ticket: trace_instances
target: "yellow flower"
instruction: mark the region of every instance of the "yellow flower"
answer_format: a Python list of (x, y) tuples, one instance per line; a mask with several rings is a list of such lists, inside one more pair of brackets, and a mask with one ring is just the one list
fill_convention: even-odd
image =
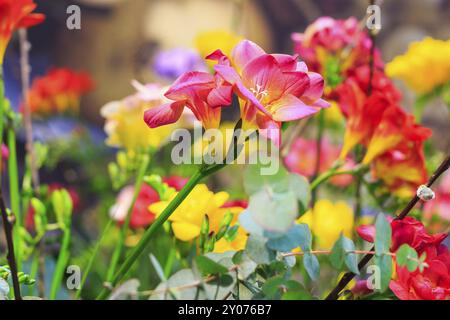
[[(220, 49), (225, 55), (229, 56), (233, 48), (242, 38), (242, 37), (226, 31), (222, 30), (215, 30), (213, 31), (208, 31), (199, 33), (194, 40), (195, 46), (203, 58), (218, 49)], [(213, 66), (214, 62), (208, 60), (208, 65)]]
[(142, 149), (145, 150), (149, 148), (158, 148), (168, 141), (172, 131), (180, 125), (174, 124), (151, 129), (144, 122), (143, 117), (145, 110), (161, 105), (167, 99), (162, 95), (166, 90), (156, 85), (148, 85), (144, 86), (136, 82), (133, 84), (137, 87), (138, 92), (119, 101), (110, 102), (101, 108), (101, 114), (106, 120), (104, 128), (108, 136), (106, 143), (111, 146), (118, 147), (122, 147), (130, 151), (134, 151)]
[(438, 86), (446, 84), (450, 81), (450, 40), (443, 41), (428, 37), (419, 42), (415, 42), (410, 45), (407, 52), (403, 55), (397, 56), (393, 61), (386, 65), (386, 72), (391, 77), (398, 78), (406, 82), (407, 85), (418, 94), (425, 94), (430, 92)]
[(320, 200), (316, 202), (313, 210), (309, 210), (297, 220), (297, 223), (306, 223), (310, 228), (315, 238), (316, 247), (320, 249), (331, 249), (336, 240), (338, 240), (341, 232), (348, 238), (352, 238), (352, 230), (354, 221), (352, 208), (348, 206), (345, 202), (341, 201), (334, 204), (328, 200)]
[[(239, 215), (244, 209), (240, 207), (236, 207), (222, 208), (229, 196), (227, 192), (221, 192), (215, 193), (209, 190), (205, 184), (200, 184), (195, 186), (191, 192), (169, 218), (172, 223), (172, 227), (175, 237), (183, 241), (189, 241), (194, 239), (200, 235), (200, 229), (205, 215), (208, 215), (210, 226), (210, 231), (218, 232), (220, 224), (225, 214), (230, 211), (234, 214), (231, 226), (236, 225)], [(247, 237), (246, 231), (239, 227), (236, 237), (230, 241), (224, 237), (215, 244), (214, 252), (222, 252), (230, 250), (240, 250), (244, 248), (246, 243)], [(170, 199), (152, 204), (149, 208), (156, 216), (160, 215), (170, 202), (176, 195), (175, 193)]]

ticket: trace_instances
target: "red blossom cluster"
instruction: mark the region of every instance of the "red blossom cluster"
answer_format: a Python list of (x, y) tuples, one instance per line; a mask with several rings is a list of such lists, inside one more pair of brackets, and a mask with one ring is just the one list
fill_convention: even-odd
[[(88, 73), (84, 72), (77, 72), (67, 68), (53, 68), (45, 75), (34, 80), (28, 94), (28, 100), (32, 114), (45, 115), (68, 112), (73, 113), (77, 113), (79, 109), (80, 99), (82, 95), (93, 89), (94, 84)], [(20, 109), (23, 110), (23, 105)]]
[[(392, 232), (392, 240), (391, 251), (394, 252), (403, 244), (407, 244), (416, 250), (419, 255), (426, 254), (426, 261), (427, 267), (421, 272), (417, 270), (413, 272), (409, 272), (406, 267), (396, 266), (397, 277), (389, 283), (391, 289), (397, 297), (403, 300), (446, 300), (450, 299), (450, 253), (447, 247), (442, 243), (448, 234), (442, 234), (430, 235), (421, 222), (411, 217), (407, 217), (402, 220), (394, 220), (391, 222)], [(375, 235), (375, 226), (362, 226), (357, 229), (358, 234), (366, 241), (373, 242)]]

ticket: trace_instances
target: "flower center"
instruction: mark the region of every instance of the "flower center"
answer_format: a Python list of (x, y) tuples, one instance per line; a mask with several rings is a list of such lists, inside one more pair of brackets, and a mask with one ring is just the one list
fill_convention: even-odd
[(262, 90), (262, 86), (258, 84), (257, 83), (256, 88), (251, 88), (250, 91), (254, 94), (256, 98), (260, 101), (266, 97), (267, 97), (268, 93), (268, 91), (266, 90)]

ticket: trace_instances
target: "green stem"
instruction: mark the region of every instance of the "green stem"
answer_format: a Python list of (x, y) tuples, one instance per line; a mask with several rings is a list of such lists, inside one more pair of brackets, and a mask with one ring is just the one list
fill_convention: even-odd
[[(188, 195), (192, 190), (207, 174), (201, 170), (198, 170), (191, 178), (164, 210), (161, 214), (145, 232), (138, 244), (134, 247), (121, 266), (113, 278), (110, 283), (111, 287), (116, 286), (118, 282), (122, 280), (122, 279), (133, 265), (144, 250), (152, 237), (156, 232), (164, 223)], [(103, 300), (107, 298), (110, 290), (107, 288), (103, 288), (96, 300)]]
[(174, 242), (174, 244), (170, 251), (168, 256), (167, 261), (164, 268), (164, 274), (166, 278), (170, 278), (169, 277), (172, 271), (173, 266), (177, 253), (177, 251), (175, 245), (176, 245)]
[(8, 164), (9, 185), (10, 191), (10, 196), (11, 210), (15, 217), (14, 238), (16, 259), (17, 263), (18, 270), (21, 270), (21, 265), (22, 261), (21, 256), (21, 243), (20, 230), (23, 225), (23, 221), (22, 216), (20, 209), (20, 203), (19, 180), (17, 162), (16, 137), (14, 129), (10, 126), (7, 130), (7, 136), (9, 153)]
[[(39, 252), (36, 247), (33, 256), (31, 266), (30, 276), (32, 279), (36, 279), (37, 273), (38, 275), (39, 265)], [(32, 296), (34, 295), (34, 291), (35, 285), (31, 286), (29, 286), (29, 295)]]
[(69, 250), (71, 235), (70, 225), (65, 227), (64, 232), (63, 239), (61, 247), (59, 256), (57, 262), (51, 285), (50, 296), (49, 295), (50, 300), (55, 300), (62, 280), (63, 278), (66, 266), (69, 260), (70, 255)]
[(88, 262), (86, 267), (83, 269), (84, 271), (79, 290), (76, 293), (74, 298), (78, 300), (81, 296), (82, 290), (89, 274), (99, 250), (102, 243), (105, 237), (109, 232), (109, 230), (112, 226), (115, 220), (111, 219), (110, 219), (104, 229), (101, 235), (94, 248), (94, 250)]
[(107, 272), (106, 281), (110, 282), (114, 275), (118, 264), (122, 255), (126, 235), (128, 231), (133, 209), (140, 192), (143, 182), (144, 177), (148, 167), (150, 160), (150, 155), (145, 154), (140, 167), (138, 173), (134, 188), (134, 192), (132, 202), (127, 212), (127, 215), (120, 231), (118, 244), (115, 248), (111, 261), (110, 266)]

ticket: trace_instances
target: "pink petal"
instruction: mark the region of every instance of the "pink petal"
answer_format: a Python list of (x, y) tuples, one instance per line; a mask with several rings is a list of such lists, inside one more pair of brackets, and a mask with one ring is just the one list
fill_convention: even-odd
[(297, 56), (295, 56), (284, 54), (272, 54), (272, 55), (276, 60), (282, 70), (282, 71), (286, 72), (291, 71), (296, 71), (297, 67)]
[(236, 45), (233, 49), (231, 55), (231, 59), (235, 67), (239, 70), (243, 70), (247, 63), (251, 62), (251, 61), (260, 56), (265, 54), (265, 51), (255, 43), (248, 40), (243, 40)]
[(150, 128), (154, 128), (165, 125), (170, 124), (176, 122), (180, 118), (183, 111), (185, 102), (183, 101), (176, 101), (178, 102), (167, 103), (160, 106), (149, 109), (145, 111), (144, 116), (144, 121)]
[(220, 63), (226, 64), (229, 65), (230, 63), (228, 57), (219, 49), (206, 56), (205, 59), (208, 60), (217, 61)]
[(284, 74), (286, 81), (285, 95), (286, 94), (291, 94), (297, 97), (300, 97), (306, 90), (309, 86), (310, 82), (309, 78), (307, 74), (303, 72), (285, 72)]
[(258, 130), (260, 135), (272, 141), (277, 148), (281, 145), (281, 124), (264, 115), (258, 114), (256, 120), (259, 130)]
[(316, 113), (319, 109), (312, 107), (307, 105), (299, 99), (292, 95), (286, 95), (271, 105), (271, 109), (273, 110), (272, 115), (273, 119), (277, 121), (289, 121), (301, 119)]
[(187, 100), (192, 98), (192, 97), (200, 92), (200, 90), (206, 90), (214, 88), (215, 85), (214, 80), (214, 76), (205, 72), (194, 71), (190, 72), (187, 72), (183, 74), (174, 82), (165, 95), (168, 98), (172, 100)]
[(224, 65), (219, 64), (214, 66), (215, 71), (227, 82), (233, 85), (237, 92), (236, 92), (239, 96), (241, 98), (249, 101), (257, 108), (262, 112), (268, 115), (270, 115), (268, 112), (250, 90), (245, 87), (239, 75), (234, 68)]
[(327, 108), (331, 106), (332, 105), (328, 102), (322, 99), (319, 99), (313, 103), (312, 106), (318, 108)]
[(275, 58), (271, 55), (265, 54), (253, 60), (247, 64), (242, 73), (242, 80), (246, 87), (259, 92), (265, 91), (267, 95), (266, 100), (271, 101), (276, 100), (282, 96), (286, 87), (286, 80)]
[(365, 240), (369, 242), (374, 242), (375, 232), (375, 226), (373, 225), (362, 225), (357, 228), (357, 232), (360, 237)]
[(299, 61), (298, 63), (297, 61), (296, 71), (307, 72), (308, 72), (308, 68), (305, 62), (303, 61)]
[(232, 86), (228, 85), (227, 86), (223, 85), (224, 86), (219, 86), (219, 87), (212, 90), (211, 91), (208, 95), (207, 99), (207, 103), (212, 107), (227, 106), (231, 104), (232, 100)]
[(312, 72), (309, 72), (308, 75), (310, 79), (310, 87), (305, 91), (304, 96), (304, 97), (310, 101), (315, 101), (322, 97), (323, 93), (324, 85), (324, 80), (322, 76), (320, 74)]

